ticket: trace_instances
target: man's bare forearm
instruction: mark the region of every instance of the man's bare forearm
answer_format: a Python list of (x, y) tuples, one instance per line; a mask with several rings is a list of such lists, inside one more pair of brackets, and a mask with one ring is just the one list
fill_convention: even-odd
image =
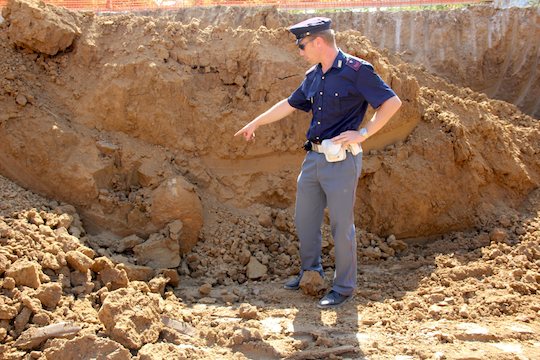
[(370, 135), (374, 134), (382, 128), (390, 119), (397, 111), (401, 106), (402, 103), (398, 96), (395, 96), (385, 101), (379, 108), (378, 108), (373, 116), (367, 123), (365, 127)]
[(331, 139), (333, 142), (345, 145), (356, 143), (361, 143), (381, 129), (399, 109), (402, 103), (398, 96), (393, 96), (393, 97), (385, 101), (376, 111), (372, 118), (364, 127), (367, 131), (367, 136), (361, 133), (362, 131), (351, 130), (345, 131)]
[(283, 99), (277, 103), (268, 110), (257, 117), (251, 122), (256, 122), (258, 126), (264, 125), (280, 120), (293, 112), (296, 109), (289, 105), (287, 99)]
[(290, 105), (289, 104), (287, 99), (283, 99), (277, 103), (268, 110), (257, 117), (237, 132), (235, 136), (242, 134), (246, 140), (252, 140), (254, 137), (254, 133), (257, 128), (262, 125), (269, 124), (277, 121), (281, 119), (294, 112), (295, 108)]

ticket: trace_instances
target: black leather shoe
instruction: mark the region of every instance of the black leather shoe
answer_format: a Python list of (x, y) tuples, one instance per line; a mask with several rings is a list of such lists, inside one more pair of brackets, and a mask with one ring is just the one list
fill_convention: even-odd
[(291, 279), (284, 284), (284, 288), (288, 290), (297, 290), (300, 288), (300, 284), (302, 277), (302, 275), (299, 275)]
[(319, 308), (323, 309), (332, 308), (336, 308), (342, 305), (348, 301), (353, 298), (353, 295), (343, 295), (333, 290), (332, 290), (320, 300), (317, 306)]

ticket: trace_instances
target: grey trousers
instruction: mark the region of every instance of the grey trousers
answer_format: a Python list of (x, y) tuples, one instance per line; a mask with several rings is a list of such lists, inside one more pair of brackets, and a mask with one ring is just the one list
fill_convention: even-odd
[(355, 156), (348, 152), (345, 160), (338, 162), (327, 162), (324, 155), (316, 152), (311, 151), (306, 154), (297, 183), (297, 189), (295, 213), (295, 219), (297, 231), (300, 242), (300, 253), (302, 272), (307, 270), (323, 272), (321, 257), (322, 234), (321, 229), (325, 207), (329, 207), (331, 230), (335, 245), (335, 271), (332, 289), (343, 295), (351, 295), (356, 287), (357, 265), (355, 228), (353, 213), (357, 186), (362, 166), (362, 153)]

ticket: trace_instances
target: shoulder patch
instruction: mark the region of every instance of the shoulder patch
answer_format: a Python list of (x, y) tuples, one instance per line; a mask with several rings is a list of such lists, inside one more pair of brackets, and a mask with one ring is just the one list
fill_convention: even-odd
[(358, 60), (348, 57), (345, 64), (353, 69), (353, 70), (358, 71), (362, 65), (362, 63)]
[(312, 67), (305, 72), (305, 75), (307, 75), (316, 69), (317, 65), (313, 65)]

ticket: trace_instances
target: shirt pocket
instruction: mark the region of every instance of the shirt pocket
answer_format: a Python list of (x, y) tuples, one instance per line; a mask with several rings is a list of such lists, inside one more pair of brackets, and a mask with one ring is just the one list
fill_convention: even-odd
[(324, 103), (324, 107), (326, 107), (327, 111), (335, 116), (339, 116), (341, 113), (341, 99), (343, 95), (342, 89), (336, 88), (331, 88), (326, 91), (325, 97), (323, 95)]
[(336, 96), (339, 100), (339, 109), (342, 114), (347, 114), (355, 108), (359, 106), (361, 102), (361, 98), (354, 88), (348, 87), (341, 90), (341, 92), (336, 92), (337, 96)]

